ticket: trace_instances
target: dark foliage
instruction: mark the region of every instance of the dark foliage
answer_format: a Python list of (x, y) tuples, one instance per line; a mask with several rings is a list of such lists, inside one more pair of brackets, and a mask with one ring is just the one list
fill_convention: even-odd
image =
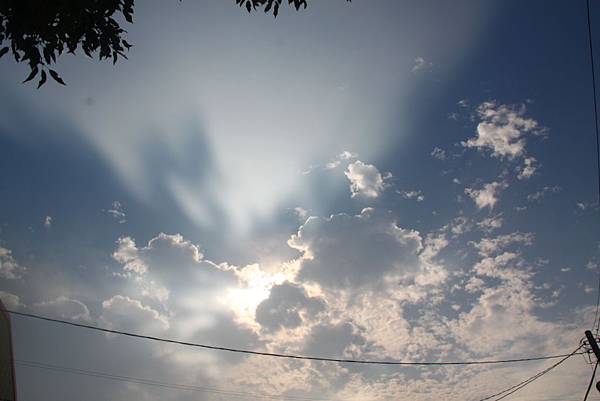
[[(248, 13), (259, 8), (263, 8), (266, 13), (272, 12), (275, 17), (277, 17), (279, 10), (280, 5), (286, 1), (286, 0), (236, 0), (236, 4), (247, 9)], [(294, 6), (297, 11), (302, 7), (306, 9), (307, 5), (307, 0), (287, 0), (288, 4)], [(351, 0), (346, 0), (347, 2), (351, 2)]]
[(119, 56), (126, 58), (124, 51), (132, 46), (124, 39), (125, 30), (121, 28), (116, 19), (120, 14), (128, 22), (133, 22), (133, 12), (134, 0), (0, 0), (0, 47), (0, 58), (11, 51), (16, 61), (29, 64), (30, 72), (24, 82), (28, 82), (39, 76), (38, 88), (45, 83), (48, 75), (58, 83), (65, 84), (57, 72), (50, 68), (63, 53), (73, 53), (80, 50), (91, 58), (93, 53), (98, 52), (99, 59), (112, 59), (115, 64)]
[[(120, 57), (127, 58), (124, 52), (132, 46), (124, 39), (126, 32), (119, 24), (119, 20), (123, 20), (133, 23), (134, 0), (0, 0), (0, 58), (11, 52), (16, 62), (28, 64), (30, 71), (24, 82), (28, 82), (38, 77), (38, 88), (46, 83), (48, 75), (59, 84), (66, 85), (59, 74), (51, 67), (63, 53), (75, 54), (80, 50), (90, 58), (96, 53), (100, 60), (111, 59), (115, 64)], [(271, 12), (276, 18), (280, 6), (285, 0), (235, 0), (238, 5), (246, 8), (249, 12), (261, 8), (267, 13)], [(298, 9), (307, 7), (307, 0), (287, 0), (287, 3)]]

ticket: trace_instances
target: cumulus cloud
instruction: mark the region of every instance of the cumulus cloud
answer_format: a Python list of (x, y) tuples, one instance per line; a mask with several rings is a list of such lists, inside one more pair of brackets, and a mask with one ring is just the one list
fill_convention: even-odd
[(501, 191), (507, 188), (508, 184), (505, 182), (493, 182), (484, 185), (481, 189), (466, 188), (465, 192), (475, 203), (479, 210), (488, 207), (491, 211), (494, 207), (498, 201), (498, 197)]
[(305, 317), (313, 317), (325, 309), (325, 302), (319, 298), (308, 296), (304, 288), (298, 285), (288, 282), (283, 283), (272, 287), (268, 298), (261, 302), (256, 309), (256, 321), (264, 328), (268, 330), (273, 331), (283, 328), (295, 328), (299, 326), (303, 323)]
[(150, 307), (143, 304), (139, 300), (133, 299), (127, 296), (117, 295), (102, 302), (102, 314), (100, 320), (108, 327), (126, 331), (130, 330), (148, 332), (154, 332), (167, 330), (170, 327), (168, 318)]
[(33, 310), (45, 316), (56, 317), (63, 319), (89, 321), (90, 319), (90, 312), (87, 306), (82, 302), (76, 299), (69, 298), (64, 296), (51, 300), (37, 303), (32, 306)]
[(493, 101), (482, 103), (477, 109), (477, 114), (480, 120), (477, 126), (477, 137), (471, 138), (461, 144), (465, 147), (491, 151), (492, 157), (513, 159), (524, 154), (526, 142), (525, 136), (530, 133), (535, 133), (539, 132), (539, 125), (537, 121), (530, 118), (525, 117), (526, 109), (524, 105), (519, 106), (501, 105)]
[(134, 240), (129, 237), (122, 237), (117, 240), (118, 248), (112, 255), (117, 262), (124, 264), (123, 269), (127, 272), (133, 272), (139, 274), (146, 273), (147, 267), (143, 261), (139, 259), (138, 250)]
[[(118, 247), (113, 256), (122, 266), (123, 270), (122, 278), (127, 285), (114, 296), (103, 303), (103, 319), (116, 327), (121, 324), (142, 331), (146, 329), (155, 331), (168, 330), (173, 336), (200, 341), (222, 344), (249, 346), (256, 343), (256, 334), (242, 322), (238, 321), (235, 308), (240, 307), (239, 302), (235, 303), (228, 297), (231, 290), (240, 288), (240, 280), (237, 276), (237, 268), (224, 263), (217, 264), (205, 259), (199, 247), (179, 234), (169, 234), (161, 233), (149, 240), (145, 246), (138, 246), (133, 239), (126, 237), (119, 239)], [(239, 359), (239, 355), (224, 355), (213, 357), (221, 361), (231, 361)], [(138, 317), (130, 322), (125, 321), (126, 316), (131, 313)], [(237, 301), (246, 301), (245, 297)]]
[(291, 247), (301, 251), (303, 255), (300, 261), (299, 279), (316, 282), (324, 286), (337, 288), (361, 286), (380, 280), (389, 273), (397, 273), (416, 272), (419, 267), (419, 253), (423, 247), (422, 239), (419, 232), (399, 227), (389, 213), (372, 209), (365, 209), (358, 215), (337, 214), (327, 218), (311, 217), (288, 242)]
[(12, 255), (12, 251), (6, 248), (0, 247), (0, 278), (9, 279), (17, 279), (21, 278), (25, 270), (23, 266), (19, 265)]
[(376, 198), (382, 193), (385, 187), (384, 182), (384, 178), (379, 171), (374, 165), (366, 164), (359, 160), (358, 160), (350, 164), (344, 173), (350, 182), (350, 188), (352, 197), (360, 196), (370, 198)]
[[(118, 249), (113, 254), (113, 258), (118, 262), (123, 264), (123, 270), (127, 272), (133, 272), (139, 274), (143, 274), (149, 269), (149, 263), (153, 263), (153, 274), (163, 274), (165, 278), (169, 277), (169, 273), (173, 273), (173, 276), (177, 276), (177, 272), (169, 269), (185, 268), (203, 261), (203, 255), (198, 246), (184, 239), (181, 234), (170, 235), (165, 233), (161, 233), (151, 239), (145, 247), (138, 248), (134, 240), (130, 237), (122, 237), (117, 240)], [(218, 268), (216, 265), (208, 263), (213, 267)]]

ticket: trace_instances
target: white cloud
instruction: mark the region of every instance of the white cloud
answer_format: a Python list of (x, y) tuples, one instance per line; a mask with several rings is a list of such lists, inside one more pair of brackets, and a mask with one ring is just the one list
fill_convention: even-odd
[(385, 187), (384, 183), (384, 179), (378, 169), (374, 165), (366, 164), (359, 160), (349, 164), (347, 169), (344, 173), (350, 182), (351, 183), (350, 188), (352, 197), (361, 196), (371, 198), (376, 198), (382, 193)]
[(325, 169), (334, 169), (341, 165), (342, 162), (348, 162), (357, 158), (359, 154), (345, 150), (338, 155), (337, 155), (335, 159), (329, 162), (325, 165)]
[(446, 158), (446, 151), (438, 147), (435, 147), (430, 154), (433, 157), (440, 160), (445, 160)]
[(6, 308), (10, 310), (17, 310), (23, 307), (24, 306), (20, 301), (20, 297), (14, 294), (3, 291), (0, 291), (0, 299)]
[(464, 288), (467, 292), (474, 293), (481, 291), (485, 288), (485, 282), (480, 278), (475, 276), (471, 276)]
[(293, 209), (295, 214), (301, 221), (305, 221), (309, 214), (309, 211), (303, 208), (298, 206)]
[(103, 311), (100, 319), (104, 324), (110, 328), (126, 331), (132, 330), (136, 331), (153, 333), (155, 332), (167, 330), (170, 326), (168, 318), (162, 315), (157, 311), (146, 305), (144, 305), (138, 300), (133, 299), (127, 296), (116, 295), (111, 298), (102, 302)]
[(37, 303), (32, 306), (33, 310), (45, 316), (56, 317), (63, 319), (74, 320), (91, 321), (90, 312), (87, 306), (82, 302), (76, 299), (69, 298), (64, 296), (51, 300)]
[(111, 256), (118, 262), (124, 264), (123, 269), (127, 272), (133, 272), (139, 274), (146, 273), (147, 267), (143, 261), (138, 258), (138, 250), (134, 240), (129, 237), (121, 237), (117, 240), (118, 248)]
[(483, 231), (487, 233), (490, 233), (495, 230), (501, 228), (504, 222), (504, 220), (501, 215), (495, 215), (497, 216), (492, 216), (484, 219), (481, 221), (477, 223), (478, 227)]
[(416, 73), (420, 71), (427, 70), (431, 70), (433, 66), (433, 62), (427, 61), (422, 57), (417, 57), (414, 62), (414, 66), (412, 67), (411, 72)]
[(106, 212), (121, 224), (125, 223), (127, 221), (126, 218), (126, 214), (122, 205), (119, 201), (113, 201), (110, 209), (106, 210)]
[(45, 216), (44, 221), (44, 227), (49, 228), (52, 226), (53, 218), (50, 216)]
[(410, 191), (395, 191), (399, 194), (405, 199), (416, 200), (417, 202), (421, 202), (425, 200), (424, 196), (420, 190), (414, 190)]
[(466, 188), (465, 193), (475, 202), (476, 206), (480, 209), (487, 207), (492, 210), (498, 201), (498, 197), (501, 191), (507, 188), (508, 184), (505, 182), (493, 182), (484, 185), (481, 189)]
[(454, 236), (459, 236), (471, 230), (471, 225), (468, 218), (464, 216), (458, 216), (452, 220), (448, 227)]
[(523, 180), (531, 178), (535, 174), (539, 168), (537, 161), (534, 157), (526, 157), (523, 162), (523, 166), (519, 170), (517, 177), (519, 180)]
[(26, 269), (23, 266), (19, 265), (12, 255), (12, 251), (6, 248), (0, 247), (0, 278), (9, 279), (17, 279), (22, 277), (22, 275)]
[(477, 242), (471, 242), (479, 252), (483, 256), (487, 257), (504, 250), (513, 245), (521, 245), (528, 246), (532, 245), (535, 238), (533, 233), (514, 232), (512, 233), (489, 238), (483, 238)]
[(198, 292), (205, 290), (213, 292), (222, 289), (225, 285), (234, 286), (237, 280), (231, 267), (225, 264), (216, 264), (205, 259), (199, 247), (187, 240), (180, 234), (169, 235), (164, 233), (160, 233), (149, 241), (146, 246), (138, 247), (133, 239), (129, 237), (122, 237), (117, 240), (118, 248), (113, 254), (113, 258), (123, 265), (123, 269), (127, 275), (133, 275), (132, 279), (138, 284), (147, 286), (142, 295), (151, 297), (168, 298), (172, 288), (181, 291), (183, 287), (187, 289), (193, 284)]
[(493, 157), (514, 159), (525, 154), (525, 146), (526, 144), (525, 135), (529, 133), (537, 133), (540, 131), (538, 122), (530, 118), (524, 117), (526, 109), (524, 105), (518, 106), (500, 105), (493, 101), (482, 103), (477, 109), (477, 114), (480, 120), (477, 126), (477, 137), (471, 138), (461, 144), (465, 147), (491, 151)]
[(597, 211), (598, 209), (598, 203), (596, 202), (591, 203), (589, 202), (576, 202), (576, 206), (581, 210), (584, 211), (589, 210), (593, 210)]
[(352, 160), (357, 158), (358, 156), (358, 154), (357, 153), (345, 150), (338, 155), (338, 158), (341, 160)]
[(563, 189), (559, 186), (545, 186), (540, 190), (536, 192), (527, 195), (527, 201), (532, 202), (538, 202), (542, 200), (547, 194), (552, 193), (557, 193), (561, 191)]
[[(241, 284), (237, 274), (239, 269), (225, 263), (217, 264), (205, 259), (199, 247), (179, 234), (172, 235), (161, 233), (149, 240), (145, 246), (137, 246), (130, 237), (119, 238), (118, 247), (113, 256), (123, 266), (124, 274), (119, 274), (126, 286), (112, 298), (105, 301), (103, 317), (112, 324), (129, 324), (125, 321), (126, 311), (137, 314), (141, 320), (131, 322), (132, 326), (140, 325), (139, 330), (144, 328), (146, 324), (150, 325), (152, 330), (169, 330), (175, 336), (222, 344), (230, 340), (230, 344), (251, 346), (256, 338), (255, 333), (237, 320), (236, 308), (245, 306), (233, 301), (230, 296), (232, 290), (240, 289)], [(250, 291), (251, 298), (243, 298), (239, 301), (259, 303), (263, 298), (263, 291)], [(234, 356), (222, 356), (226, 359)], [(268, 290), (264, 296), (268, 296)]]

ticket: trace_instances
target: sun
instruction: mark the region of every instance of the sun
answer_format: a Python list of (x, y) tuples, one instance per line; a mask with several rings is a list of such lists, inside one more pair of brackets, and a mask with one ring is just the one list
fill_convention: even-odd
[(290, 279), (285, 273), (279, 272), (272, 274), (261, 269), (259, 265), (251, 265), (244, 268), (237, 273), (241, 284), (237, 287), (233, 287), (226, 290), (222, 300), (235, 314), (239, 321), (244, 322), (253, 326), (257, 324), (254, 319), (256, 309), (261, 302), (268, 298), (272, 287)]

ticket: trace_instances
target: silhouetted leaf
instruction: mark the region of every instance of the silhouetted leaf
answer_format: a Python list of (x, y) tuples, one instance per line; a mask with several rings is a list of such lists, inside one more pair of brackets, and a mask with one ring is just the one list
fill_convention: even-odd
[(46, 47), (43, 50), (44, 59), (46, 63), (46, 64), (50, 64), (52, 59), (51, 58), (50, 54), (51, 52), (50, 48)]
[(45, 71), (43, 69), (41, 73), (41, 78), (39, 82), (38, 83), (37, 89), (39, 89), (46, 81), (47, 76)]
[(63, 85), (67, 85), (66, 84), (62, 79), (57, 72), (51, 69), (49, 69), (49, 72), (52, 78), (57, 82)]
[[(91, 57), (97, 56), (100, 60), (112, 58), (114, 64), (119, 56), (127, 58), (123, 51), (132, 47), (124, 38), (127, 32), (119, 25), (119, 13), (129, 23), (133, 23), (134, 7), (134, 0), (0, 0), (0, 46), (5, 44), (9, 45), (0, 48), (0, 58), (10, 51), (17, 63), (26, 63), (31, 71), (25, 82), (32, 80), (40, 71), (46, 71), (58, 82), (65, 85), (64, 80), (54, 71), (47, 67), (56, 62), (58, 57), (66, 53), (76, 54), (79, 50)], [(308, 5), (306, 0), (235, 0), (235, 4), (245, 8), (250, 12), (260, 9), (277, 17), (281, 4), (287, 4), (297, 10)], [(39, 80), (44, 82), (47, 78)]]
[(31, 80), (36, 76), (38, 72), (38, 68), (36, 67), (34, 67), (31, 71), (27, 78), (21, 83), (25, 83)]

